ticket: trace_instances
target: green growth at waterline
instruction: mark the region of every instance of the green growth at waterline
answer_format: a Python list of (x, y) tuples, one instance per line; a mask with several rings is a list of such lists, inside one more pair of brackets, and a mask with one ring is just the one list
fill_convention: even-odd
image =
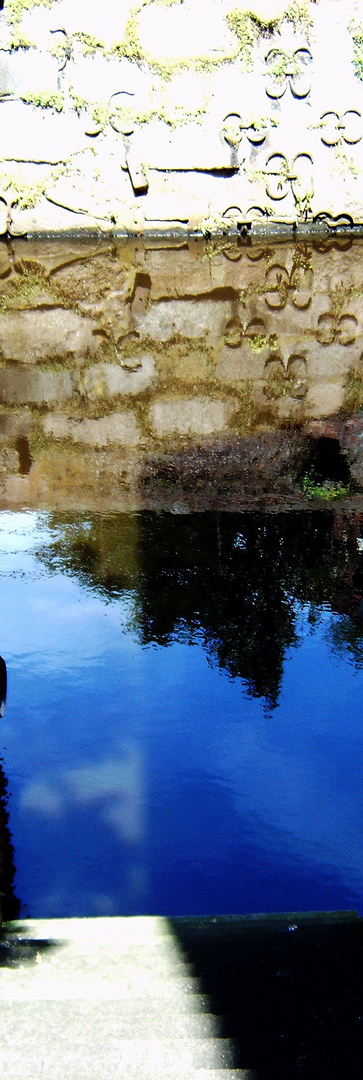
[(330, 502), (348, 496), (351, 492), (351, 484), (345, 485), (332, 481), (327, 481), (321, 482), (313, 468), (303, 476), (301, 485), (304, 493), (309, 499), (316, 499)]

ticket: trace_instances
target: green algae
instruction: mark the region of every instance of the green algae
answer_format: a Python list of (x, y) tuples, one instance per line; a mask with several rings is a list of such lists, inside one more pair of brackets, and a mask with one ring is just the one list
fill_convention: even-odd
[(340, 483), (331, 481), (320, 482), (314, 469), (312, 469), (303, 476), (301, 484), (302, 490), (307, 497), (312, 500), (321, 500), (330, 502), (347, 497), (351, 492), (351, 484), (345, 485)]

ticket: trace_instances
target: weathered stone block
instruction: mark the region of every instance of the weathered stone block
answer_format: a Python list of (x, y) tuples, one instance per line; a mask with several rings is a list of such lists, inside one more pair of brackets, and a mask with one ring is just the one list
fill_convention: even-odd
[(27, 95), (39, 96), (43, 94), (51, 95), (59, 93), (58, 78), (58, 64), (55, 58), (48, 52), (39, 49), (19, 50), (8, 52), (0, 50), (0, 86), (2, 94)]
[[(112, 192), (109, 186), (97, 181), (96, 177), (88, 170), (86, 162), (85, 175), (73, 173), (66, 177), (62, 177), (54, 184), (50, 183), (47, 187), (46, 196), (49, 202), (73, 213), (86, 215), (101, 222), (108, 222), (109, 226), (117, 206), (121, 213), (125, 196), (129, 196), (126, 202), (129, 206), (130, 199), (129, 187), (119, 168), (117, 168), (117, 194)], [(112, 174), (112, 161), (111, 164), (111, 176)]]
[(163, 245), (160, 249), (152, 238), (146, 242), (145, 269), (150, 276), (152, 283), (152, 296), (154, 301), (166, 296), (185, 298), (208, 293), (213, 282), (213, 272), (217, 255), (210, 261), (200, 259), (200, 249), (198, 245), (186, 247), (185, 243), (178, 249), (178, 241), (169, 241), (175, 245), (177, 250), (169, 249)]
[(174, 348), (168, 348), (158, 360), (159, 379), (169, 378), (174, 385), (179, 383), (190, 384), (194, 387), (200, 382), (200, 389), (208, 385), (208, 381), (213, 374), (210, 353), (199, 345), (194, 346), (189, 342), (188, 350), (183, 349), (183, 344)]
[[(199, 215), (203, 220), (203, 207), (202, 202), (198, 203), (184, 192), (181, 184), (179, 187), (179, 191), (175, 189), (175, 184), (168, 182), (169, 191), (157, 195), (153, 195), (148, 199), (147, 208), (145, 214), (145, 223), (162, 222), (177, 222), (185, 224), (190, 220), (190, 216), (199, 209)], [(170, 191), (170, 187), (174, 189)]]
[(114, 0), (103, 0), (101, 5), (94, 1), (84, 0), (58, 0), (54, 7), (54, 12), (58, 26), (64, 26), (69, 35), (80, 31), (85, 32), (93, 38), (108, 46), (113, 42), (123, 40), (126, 24), (131, 12), (135, 5), (134, 0), (122, 0), (122, 4), (115, 5)]
[(44, 419), (43, 428), (46, 434), (58, 439), (68, 439), (76, 443), (85, 444), (96, 447), (102, 447), (113, 443), (125, 446), (134, 446), (139, 442), (140, 432), (135, 418), (132, 412), (124, 410), (98, 419), (84, 419), (78, 422), (69, 419), (62, 414), (50, 415)]
[(161, 121), (156, 121), (149, 124), (143, 132), (142, 143), (143, 155), (150, 168), (164, 170), (173, 170), (180, 171), (193, 169), (207, 171), (230, 168), (230, 148), (220, 140), (218, 128), (214, 125), (202, 126), (196, 123), (188, 123), (173, 131), (169, 126)]
[(175, 74), (168, 83), (167, 90), (167, 102), (168, 108), (174, 108), (176, 113), (182, 109), (184, 116), (189, 111), (191, 115), (198, 113), (201, 123), (203, 122), (203, 114), (207, 113), (212, 98), (215, 79), (215, 75), (210, 72), (194, 71), (189, 68)]
[[(21, 38), (33, 42), (37, 49), (42, 50), (51, 50), (54, 45), (54, 38), (52, 32), (59, 24), (57, 18), (57, 12), (59, 12), (59, 7), (58, 3), (46, 5), (34, 3), (30, 3), (28, 8), (18, 5), (13, 5), (13, 12), (6, 0), (4, 6), (5, 30), (6, 24), (8, 27), (8, 34), (11, 40), (12, 27), (11, 24), (11, 15), (14, 13), (16, 20), (19, 18), (17, 29)], [(14, 12), (14, 6), (18, 8)]]
[(315, 383), (309, 390), (306, 399), (306, 409), (307, 415), (316, 418), (330, 416), (340, 411), (344, 401), (344, 387), (341, 382), (337, 383), (330, 381), (328, 382)]
[(3, 359), (32, 364), (51, 359), (64, 359), (70, 356), (79, 359), (97, 353), (98, 341), (93, 335), (94, 323), (89, 319), (62, 308), (51, 308), (46, 310), (26, 310), (19, 312), (4, 312), (0, 321), (0, 352)]
[(21, 367), (13, 366), (6, 368), (0, 369), (0, 400), (9, 404), (19, 403), (52, 404), (67, 400), (71, 397), (74, 388), (72, 376), (66, 372), (44, 371), (37, 369), (25, 369)]
[(269, 354), (269, 348), (267, 340), (265, 346), (261, 345), (259, 350), (253, 351), (245, 341), (240, 347), (235, 349), (224, 347), (221, 351), (219, 359), (215, 369), (216, 377), (222, 381), (233, 384), (237, 384), (247, 380), (254, 381), (263, 377), (264, 365)]
[(47, 109), (37, 109), (30, 105), (15, 101), (1, 102), (1, 115), (3, 135), (1, 154), (2, 158), (7, 161), (49, 163), (54, 164), (64, 161), (72, 154), (85, 148), (88, 144), (81, 120), (74, 114), (57, 113)]
[(67, 66), (67, 76), (73, 94), (90, 102), (98, 102), (107, 104), (108, 100), (123, 81), (120, 75), (120, 60), (107, 58), (100, 52), (87, 56), (82, 55), (81, 49), (78, 49), (76, 54)]
[(127, 369), (115, 364), (102, 363), (93, 365), (83, 370), (80, 376), (80, 385), (84, 394), (91, 400), (96, 400), (103, 397), (109, 398), (119, 395), (134, 395), (140, 393), (152, 384), (155, 374), (155, 362), (152, 356), (147, 355), (134, 360), (136, 369)]
[(174, 434), (183, 436), (196, 435), (209, 435), (226, 429), (233, 414), (237, 407), (236, 401), (228, 401), (217, 399), (212, 399), (202, 396), (197, 396), (193, 398), (184, 397), (180, 398), (165, 398), (153, 403), (150, 409), (150, 421), (155, 432), (160, 437), (170, 436)]
[(208, 57), (215, 59), (232, 53), (236, 46), (236, 39), (224, 20), (224, 12), (221, 4), (212, 0), (198, 0), (198, 3), (188, 2), (167, 7), (153, 4), (142, 9), (139, 16), (139, 30), (141, 43), (146, 52), (158, 59), (173, 59), (197, 57)]
[[(152, 81), (151, 76), (134, 65), (125, 57), (111, 57), (98, 52), (84, 57), (79, 47), (67, 67), (67, 76), (71, 93), (90, 103), (90, 118), (95, 105), (101, 106), (101, 118), (97, 121), (97, 109), (93, 119), (94, 133), (101, 129), (104, 124), (108, 130), (112, 129), (122, 135), (128, 124), (124, 125), (126, 119), (134, 126), (133, 115), (147, 114), (151, 107)], [(87, 120), (87, 129), (91, 133), (90, 121)], [(104, 114), (102, 123), (102, 109)]]
[(181, 300), (153, 303), (142, 316), (135, 315), (134, 320), (135, 329), (143, 336), (149, 337), (156, 341), (165, 341), (179, 335), (185, 338), (194, 338), (203, 337), (207, 342), (217, 338), (223, 329), (224, 323), (229, 314), (230, 306), (228, 302), (208, 300)]
[(83, 209), (70, 208), (61, 204), (59, 205), (43, 196), (34, 208), (20, 209), (15, 206), (12, 211), (12, 222), (10, 234), (15, 237), (42, 235), (72, 233), (79, 234), (88, 230), (107, 233), (110, 229), (110, 216), (100, 218), (97, 214), (92, 214), (92, 207), (89, 213)]

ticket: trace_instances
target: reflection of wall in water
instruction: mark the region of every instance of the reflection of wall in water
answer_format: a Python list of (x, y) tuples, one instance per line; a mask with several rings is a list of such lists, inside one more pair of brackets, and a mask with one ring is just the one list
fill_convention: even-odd
[[(0, 336), (1, 465), (4, 476), (11, 474), (6, 493), (13, 500), (26, 490), (30, 499), (51, 472), (58, 483), (53, 447), (68, 455), (60, 472), (65, 498), (75, 469), (85, 470), (85, 459), (92, 462), (87, 485), (92, 488), (90, 473), (104, 468), (107, 451), (110, 483), (129, 490), (137, 482), (138, 464), (149, 453), (197, 440), (244, 437), (254, 432), (280, 428), (281, 424), (303, 425), (351, 415), (363, 402), (363, 340), (362, 335), (363, 249), (360, 243), (334, 237), (327, 241), (259, 246), (225, 240), (206, 246), (195, 244), (161, 250), (157, 245), (70, 244), (43, 248), (38, 243), (17, 246), (12, 262), (2, 250), (2, 313)], [(15, 450), (27, 446), (26, 469)]]

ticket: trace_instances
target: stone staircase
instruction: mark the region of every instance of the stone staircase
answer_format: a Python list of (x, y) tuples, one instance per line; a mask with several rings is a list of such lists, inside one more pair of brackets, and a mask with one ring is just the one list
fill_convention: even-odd
[(362, 924), (351, 912), (340, 915), (186, 919), (151, 917), (50, 920), (29, 920), (4, 927), (0, 945), (0, 1015), (2, 1076), (13, 1080), (122, 1080), (276, 1080), (360, 1080), (362, 1072), (362, 990), (361, 986)]
[(218, 1020), (208, 1012), (208, 1001), (200, 992), (200, 987), (165, 918), (114, 918), (27, 921), (6, 934), (0, 949), (0, 1012), (2, 1073), (9, 1080), (40, 1080), (41, 1075), (50, 1080), (113, 1080), (123, 1076), (130, 1080), (170, 1080), (181, 1077), (185, 1080), (232, 1080), (248, 1075), (233, 1068), (233, 1048), (230, 1040), (220, 1037)]

